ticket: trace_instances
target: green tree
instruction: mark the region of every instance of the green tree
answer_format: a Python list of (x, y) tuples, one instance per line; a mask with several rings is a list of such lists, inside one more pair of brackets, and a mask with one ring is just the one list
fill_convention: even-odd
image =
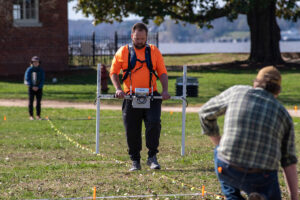
[(280, 38), (280, 29), (275, 18), (282, 18), (295, 21), (299, 18), (300, 14), (299, 4), (300, 0), (224, 0), (221, 2), (218, 0), (125, 0), (80, 0), (77, 6), (77, 10), (82, 10), (85, 15), (93, 15), (95, 18), (95, 23), (119, 21), (120, 22), (131, 13), (141, 17), (146, 24), (151, 18), (157, 24), (162, 23), (167, 16), (177, 21), (181, 21), (199, 25), (199, 27), (205, 27), (213, 28), (211, 22), (215, 19), (223, 17), (227, 17), (231, 21), (236, 20), (239, 14), (246, 14), (249, 27), (251, 38), (251, 51), (249, 61), (254, 63), (273, 64), (279, 64), (283, 62), (280, 52), (279, 44)]

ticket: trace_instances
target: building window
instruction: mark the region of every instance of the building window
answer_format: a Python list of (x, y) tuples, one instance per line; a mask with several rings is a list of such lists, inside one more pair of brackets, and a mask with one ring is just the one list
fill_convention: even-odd
[(13, 3), (13, 12), (14, 26), (19, 27), (24, 27), (41, 26), (41, 24), (39, 21), (39, 0), (14, 0)]

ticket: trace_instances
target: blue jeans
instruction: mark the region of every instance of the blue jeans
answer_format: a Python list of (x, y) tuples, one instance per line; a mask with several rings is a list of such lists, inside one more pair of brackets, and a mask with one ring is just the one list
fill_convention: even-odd
[[(278, 181), (277, 170), (271, 171), (267, 170), (262, 172), (256, 173), (252, 173), (242, 172), (232, 167), (228, 164), (217, 158), (217, 148), (216, 146), (214, 153), (215, 167), (215, 171), (219, 180), (223, 194), (225, 195), (227, 200), (236, 200), (245, 199), (240, 195), (240, 190), (242, 190), (248, 194), (248, 195), (253, 192), (256, 192), (264, 196), (266, 200), (281, 200), (281, 194), (279, 185)], [(221, 173), (218, 172), (218, 167), (222, 167)]]

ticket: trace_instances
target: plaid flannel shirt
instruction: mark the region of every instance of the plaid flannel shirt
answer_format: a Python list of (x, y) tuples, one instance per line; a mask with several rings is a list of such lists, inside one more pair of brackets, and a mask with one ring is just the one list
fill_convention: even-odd
[(199, 112), (199, 115), (202, 128), (202, 133), (211, 136), (219, 136), (219, 129), (217, 123), (217, 117), (221, 115), (225, 114), (224, 129), (218, 149), (218, 154), (219, 158), (231, 164), (237, 165), (241, 167), (266, 169), (269, 170), (278, 170), (279, 166), (285, 167), (297, 162), (294, 137), (294, 130), (292, 118), (287, 111), (272, 94), (261, 88), (254, 88), (247, 86), (237, 85), (226, 90), (219, 95), (210, 99), (207, 103), (202, 106)]

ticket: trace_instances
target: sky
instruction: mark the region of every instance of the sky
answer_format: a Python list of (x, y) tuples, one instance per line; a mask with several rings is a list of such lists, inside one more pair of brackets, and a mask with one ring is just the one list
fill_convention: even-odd
[(83, 16), (82, 12), (80, 12), (76, 13), (75, 9), (72, 8), (76, 5), (77, 1), (71, 1), (73, 2), (69, 2), (68, 5), (68, 18), (74, 20), (83, 19), (87, 19), (92, 20), (93, 18), (91, 17), (87, 18), (84, 16)]
[[(83, 15), (81, 11), (77, 13), (76, 12), (74, 8), (73, 10), (74, 5), (75, 7), (77, 3), (77, 1), (73, 1), (68, 3), (68, 18), (72, 20), (78, 20), (82, 19), (89, 20), (93, 20), (93, 17), (91, 16), (88, 18), (87, 18)], [(128, 18), (127, 18), (128, 20), (133, 19), (138, 19), (138, 17), (133, 15), (132, 15)]]

